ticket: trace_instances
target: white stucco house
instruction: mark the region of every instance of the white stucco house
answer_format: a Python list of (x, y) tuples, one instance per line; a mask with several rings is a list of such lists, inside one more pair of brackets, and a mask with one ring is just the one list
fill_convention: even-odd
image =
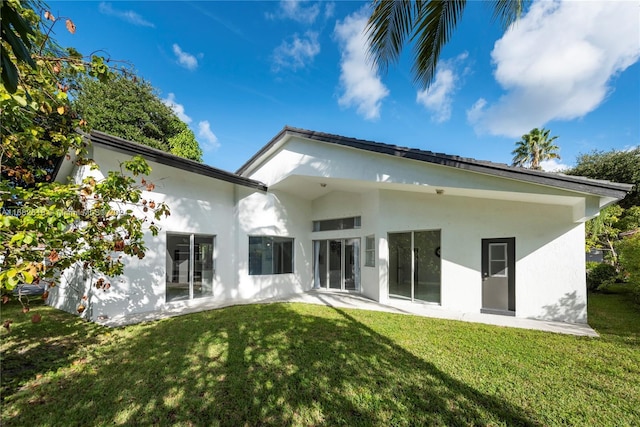
[(99, 178), (136, 153), (146, 157), (153, 170), (150, 178), (156, 189), (144, 197), (168, 203), (172, 215), (162, 220), (160, 234), (145, 236), (148, 249), (145, 259), (128, 259), (123, 277), (110, 279), (114, 286), (105, 293), (91, 288), (95, 280), (80, 269), (67, 271), (49, 297), (50, 304), (74, 313), (82, 294), (88, 295), (91, 303), (82, 315), (91, 320), (227, 301), (246, 301), (317, 289), (357, 293), (384, 304), (395, 298), (462, 312), (481, 312), (577, 323), (586, 323), (584, 224), (604, 207), (624, 197), (632, 186), (527, 169), (294, 128), (286, 127), (233, 174), (99, 132), (91, 132), (91, 156), (100, 167), (94, 171), (65, 162), (59, 169), (57, 179), (81, 179), (91, 173)]

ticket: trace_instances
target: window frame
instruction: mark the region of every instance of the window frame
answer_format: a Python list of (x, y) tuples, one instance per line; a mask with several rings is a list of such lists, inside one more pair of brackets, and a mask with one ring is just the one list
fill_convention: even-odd
[(365, 244), (364, 253), (365, 255), (364, 260), (364, 267), (375, 267), (376, 263), (375, 239), (375, 235), (369, 235), (365, 237)]
[[(191, 300), (213, 297), (217, 264), (216, 247), (217, 235), (205, 233), (192, 233), (167, 231), (165, 235), (165, 263), (168, 256), (171, 261), (171, 272), (165, 270), (165, 302), (168, 303), (176, 301)], [(175, 256), (176, 251), (178, 246), (187, 247), (187, 251), (182, 250), (180, 253), (188, 256), (181, 261), (187, 262), (187, 271), (186, 284), (188, 287), (188, 295), (186, 299), (179, 296), (169, 296), (169, 290), (173, 285), (181, 282), (176, 276), (177, 272), (176, 268), (177, 264), (181, 259)], [(209, 285), (211, 289), (204, 293), (195, 293), (196, 286), (200, 286), (201, 291), (205, 283), (203, 277), (205, 271), (211, 274)], [(168, 250), (170, 250), (169, 243), (174, 238), (186, 238), (188, 242), (177, 244), (171, 247), (175, 250), (173, 258)], [(200, 249), (205, 249), (198, 246), (204, 243), (211, 245), (210, 251), (196, 252), (196, 246)], [(201, 273), (199, 277), (195, 276), (197, 272)], [(198, 252), (202, 257), (196, 258)], [(170, 276), (172, 280), (168, 280)]]
[[(250, 235), (248, 241), (248, 275), (254, 276), (278, 275), (283, 274), (293, 274), (295, 269), (295, 238), (287, 236), (278, 236)], [(265, 265), (271, 267), (265, 272)], [(259, 254), (260, 259), (253, 258)], [(266, 248), (270, 248), (268, 252), (264, 252)], [(290, 260), (286, 259), (288, 254)]]
[(346, 217), (334, 218), (319, 220), (312, 220), (312, 232), (320, 232), (333, 231), (361, 229), (361, 215)]
[[(493, 242), (489, 244), (489, 260), (488, 271), (490, 277), (498, 277), (503, 278), (508, 277), (508, 256), (507, 252), (508, 250), (507, 243), (501, 242)], [(495, 253), (493, 248), (501, 248), (501, 253)]]

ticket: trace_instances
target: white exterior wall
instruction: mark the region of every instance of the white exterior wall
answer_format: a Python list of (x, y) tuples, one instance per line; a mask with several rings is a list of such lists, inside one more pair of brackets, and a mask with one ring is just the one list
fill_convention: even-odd
[[(252, 192), (248, 189), (237, 187), (236, 236), (238, 261), (235, 266), (238, 274), (237, 287), (222, 296), (226, 299), (266, 298), (310, 290), (313, 284), (312, 273), (312, 245), (309, 237), (311, 229), (310, 212), (310, 202), (285, 193), (273, 192), (266, 193)], [(273, 236), (294, 238), (294, 274), (250, 275), (248, 270), (249, 236)]]
[[(572, 210), (568, 207), (433, 195), (384, 191), (381, 195), (380, 221), (388, 232), (427, 230), (441, 230), (441, 304), (443, 308), (465, 312), (479, 312), (482, 306), (481, 241), (486, 238), (515, 237), (516, 263), (516, 317), (539, 318), (576, 322), (586, 322), (586, 288), (584, 272), (584, 225), (571, 222)], [(381, 255), (381, 292), (383, 301), (387, 293), (386, 276), (388, 253)], [(385, 242), (381, 244), (383, 250), (386, 245), (386, 235), (382, 235)]]
[[(361, 259), (362, 263), (361, 272), (361, 288), (363, 295), (368, 297), (377, 301), (381, 301), (384, 294), (381, 285), (382, 276), (381, 271), (381, 252), (380, 247), (384, 233), (380, 216), (380, 192), (377, 190), (371, 190), (364, 193), (362, 197), (362, 244), (362, 255)], [(369, 267), (364, 265), (365, 255), (365, 241), (366, 237), (371, 235), (375, 236), (375, 266)]]
[[(89, 310), (82, 316), (95, 321), (100, 315), (108, 317), (202, 304), (213, 299), (218, 300), (223, 296), (231, 294), (237, 282), (234, 229), (234, 184), (184, 171), (149, 161), (153, 173), (146, 180), (154, 183), (155, 188), (153, 192), (144, 191), (142, 197), (157, 203), (164, 202), (170, 207), (171, 215), (155, 222), (162, 228), (156, 237), (147, 231), (144, 238), (147, 250), (142, 260), (124, 255), (125, 271), (121, 277), (109, 279), (112, 288), (106, 291), (97, 290), (90, 285), (98, 278), (85, 277), (80, 270), (65, 272), (58, 289), (54, 289), (49, 301), (53, 306), (73, 312), (82, 296), (76, 289), (82, 289), (89, 298)], [(215, 236), (214, 264), (215, 268), (213, 297), (202, 298), (186, 301), (165, 302), (166, 274), (166, 233), (191, 233)], [(90, 174), (100, 179), (103, 175), (101, 171), (118, 170), (120, 162), (131, 159), (129, 155), (94, 146), (93, 156), (101, 170), (90, 171), (87, 167), (81, 168), (75, 176), (79, 180)], [(86, 282), (80, 284), (81, 278), (86, 278)]]
[[(54, 281), (55, 286), (49, 289), (48, 304), (54, 307), (74, 314), (78, 314), (77, 309), (79, 305), (87, 305), (83, 300), (83, 295), (91, 295), (91, 281), (89, 275), (84, 272), (82, 268), (70, 268), (60, 273), (59, 279)], [(70, 179), (74, 182), (81, 182), (89, 173), (89, 167), (85, 166), (79, 167), (71, 166)], [(90, 310), (87, 310), (79, 315), (86, 319), (92, 319)]]
[[(479, 312), (482, 306), (481, 243), (482, 238), (516, 237), (516, 316), (579, 322), (586, 322), (586, 290), (584, 272), (584, 224), (575, 219), (585, 217), (585, 196), (559, 189), (546, 187), (332, 145), (293, 138), (248, 176), (266, 184), (271, 188), (265, 193), (164, 165), (150, 162), (155, 190), (142, 197), (169, 204), (171, 216), (160, 221), (161, 230), (158, 236), (145, 235), (147, 250), (144, 260), (128, 259), (124, 276), (111, 280), (112, 288), (105, 293), (91, 288), (92, 278), (84, 277), (81, 271), (68, 271), (51, 293), (50, 303), (73, 313), (83, 293), (89, 295), (89, 309), (83, 316), (94, 320), (101, 316), (107, 317), (228, 301), (245, 301), (305, 291), (313, 288), (313, 240), (360, 238), (361, 294), (384, 303), (388, 301), (388, 233), (408, 231), (441, 230), (441, 304), (443, 308), (463, 312)], [(215, 272), (213, 297), (166, 303), (166, 233), (190, 233), (215, 236)], [(249, 236), (294, 237), (294, 274), (248, 275)], [(361, 229), (312, 232), (312, 221), (361, 216)], [(93, 154), (103, 171), (116, 169), (131, 156), (96, 146)], [(376, 266), (365, 268), (365, 237), (374, 234), (376, 245)], [(78, 172), (78, 180), (90, 173), (100, 177), (99, 172), (81, 168)], [(435, 188), (444, 188), (444, 195), (436, 195)]]
[[(311, 197), (311, 219), (328, 219), (361, 215), (362, 229), (311, 233), (311, 240), (361, 237), (361, 288), (364, 295), (384, 303), (388, 300), (388, 233), (404, 231), (441, 230), (442, 263), (441, 304), (443, 308), (464, 312), (479, 312), (481, 308), (481, 242), (483, 238), (516, 237), (516, 316), (580, 322), (586, 322), (586, 289), (584, 273), (584, 224), (575, 220), (585, 217), (585, 196), (563, 190), (436, 165), (292, 137), (265, 162), (256, 166), (248, 176), (277, 188)], [(372, 234), (376, 237), (377, 262), (375, 267), (364, 267), (364, 237)], [(445, 188), (442, 196), (435, 193), (435, 188)], [(319, 182), (328, 183), (324, 191), (319, 188)]]

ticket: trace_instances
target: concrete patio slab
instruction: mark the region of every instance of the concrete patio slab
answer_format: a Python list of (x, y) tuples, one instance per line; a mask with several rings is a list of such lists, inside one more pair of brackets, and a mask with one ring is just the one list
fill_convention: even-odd
[(289, 302), (315, 304), (341, 308), (360, 309), (444, 319), (487, 324), (505, 327), (511, 327), (582, 336), (598, 337), (598, 333), (586, 324), (577, 324), (480, 313), (471, 313), (457, 312), (445, 309), (439, 306), (396, 299), (390, 299), (386, 305), (367, 298), (359, 294), (318, 290), (312, 290), (306, 292), (249, 301), (228, 301), (224, 303), (213, 303), (207, 300), (198, 305), (189, 304), (189, 306), (177, 304), (159, 311), (114, 317), (109, 319), (100, 319), (98, 323), (112, 327), (121, 326), (220, 308), (236, 305), (263, 303)]

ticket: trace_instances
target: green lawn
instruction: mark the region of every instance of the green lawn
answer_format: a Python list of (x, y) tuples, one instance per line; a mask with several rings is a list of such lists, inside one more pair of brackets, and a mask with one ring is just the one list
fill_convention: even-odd
[[(281, 425), (595, 425), (640, 425), (640, 309), (624, 295), (591, 295), (589, 303), (590, 322), (603, 336), (597, 339), (401, 315), (298, 304), (238, 306), (117, 329), (107, 329), (44, 306), (35, 306), (27, 316), (13, 303), (2, 306), (2, 320), (13, 318), (12, 333), (2, 332), (2, 426), (141, 425), (228, 426)], [(32, 312), (42, 313), (42, 323), (30, 323)]]

